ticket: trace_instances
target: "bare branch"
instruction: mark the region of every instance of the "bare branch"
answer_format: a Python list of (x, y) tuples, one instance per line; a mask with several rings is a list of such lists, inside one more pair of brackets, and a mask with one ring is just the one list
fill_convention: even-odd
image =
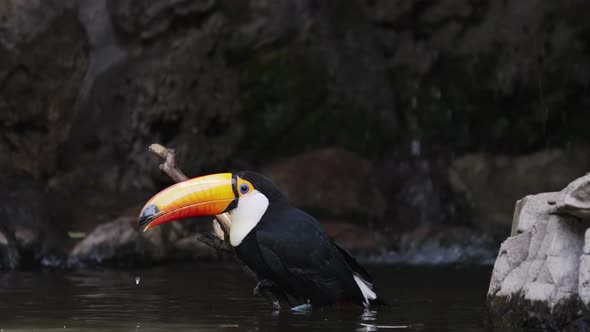
[(187, 180), (188, 178), (176, 165), (176, 157), (174, 149), (169, 149), (159, 144), (153, 144), (148, 148), (151, 152), (157, 155), (161, 158), (164, 159), (164, 163), (160, 164), (158, 167), (176, 182), (181, 182)]
[(224, 233), (229, 234), (231, 228), (231, 224), (232, 222), (230, 217), (228, 213), (222, 213), (224, 214), (217, 215), (216, 218), (220, 225), (220, 226)]

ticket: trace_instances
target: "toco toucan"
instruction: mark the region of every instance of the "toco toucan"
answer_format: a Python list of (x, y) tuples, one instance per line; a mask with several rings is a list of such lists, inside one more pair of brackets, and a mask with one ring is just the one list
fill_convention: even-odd
[(139, 215), (139, 229), (145, 231), (153, 227), (170, 221), (197, 216), (212, 216), (229, 211), (232, 222), (228, 241), (235, 249), (237, 255), (256, 275), (260, 285), (271, 285), (294, 298), (315, 306), (321, 306), (347, 302), (365, 306), (382, 302), (376, 293), (371, 276), (365, 270), (350, 254), (329, 238), (315, 218), (292, 205), (275, 184), (261, 174), (249, 171), (236, 173), (222, 173), (203, 176), (180, 182), (158, 193), (147, 202)]

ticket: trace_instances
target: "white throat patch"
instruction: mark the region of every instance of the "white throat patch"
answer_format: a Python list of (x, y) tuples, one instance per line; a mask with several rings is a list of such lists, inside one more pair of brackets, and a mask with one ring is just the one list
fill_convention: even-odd
[(258, 223), (268, 208), (269, 202), (266, 196), (256, 190), (252, 191), (252, 192), (240, 197), (238, 201), (238, 206), (233, 210), (229, 212), (232, 222), (230, 232), (230, 242), (233, 247), (238, 246), (249, 233)]

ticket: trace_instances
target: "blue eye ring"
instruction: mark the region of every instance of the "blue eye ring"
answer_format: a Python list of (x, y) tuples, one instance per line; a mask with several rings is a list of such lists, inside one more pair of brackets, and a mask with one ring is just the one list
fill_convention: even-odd
[(249, 190), (249, 186), (247, 184), (244, 184), (240, 185), (240, 193), (242, 194), (246, 194)]

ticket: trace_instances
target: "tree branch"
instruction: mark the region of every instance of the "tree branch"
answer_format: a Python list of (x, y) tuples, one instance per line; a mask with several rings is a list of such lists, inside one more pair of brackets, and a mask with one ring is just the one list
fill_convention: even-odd
[(181, 182), (187, 180), (188, 178), (181, 170), (177, 168), (176, 163), (176, 157), (174, 149), (169, 149), (159, 144), (153, 144), (149, 146), (149, 150), (164, 160), (164, 163), (160, 164), (158, 167), (176, 182)]

